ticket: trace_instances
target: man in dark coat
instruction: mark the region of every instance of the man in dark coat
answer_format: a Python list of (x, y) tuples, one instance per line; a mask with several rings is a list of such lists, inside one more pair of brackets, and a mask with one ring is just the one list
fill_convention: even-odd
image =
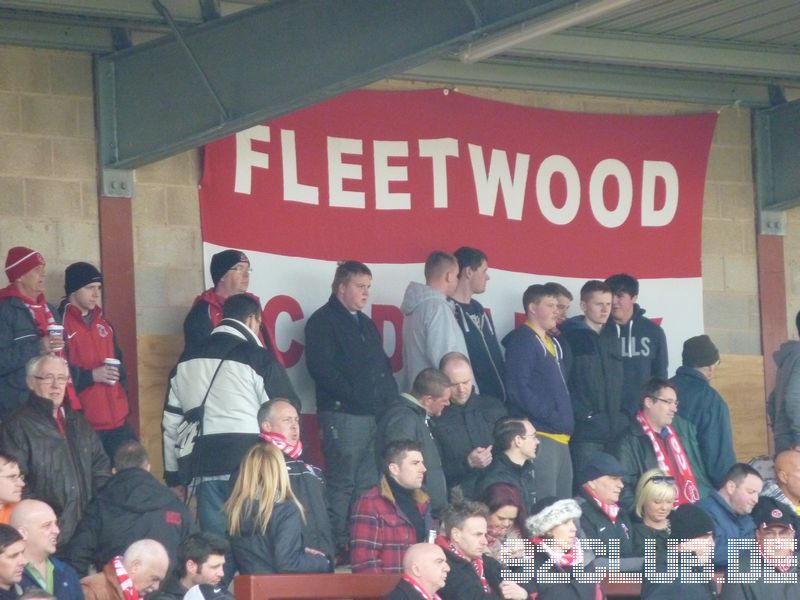
[(61, 352), (64, 347), (63, 334), (50, 335), (47, 328), (61, 323), (61, 317), (55, 307), (47, 303), (44, 296), (46, 288), (46, 264), (41, 254), (29, 248), (19, 246), (9, 249), (5, 264), (5, 272), (10, 282), (8, 286), (0, 290), (0, 375), (0, 419), (5, 419), (26, 401), (29, 390), (26, 384), (26, 362), (44, 352)]
[(580, 306), (583, 314), (567, 320), (561, 326), (561, 339), (571, 352), (565, 354), (565, 374), (575, 417), (575, 429), (569, 443), (574, 472), (576, 476), (595, 452), (607, 450), (608, 445), (629, 425), (629, 417), (622, 411), (621, 394), (623, 378), (623, 364), (618, 342), (608, 323), (612, 301), (611, 291), (607, 284), (598, 280), (589, 280), (581, 287)]
[[(325, 496), (325, 484), (321, 470), (303, 459), (303, 446), (301, 441), (300, 418), (296, 408), (287, 400), (276, 398), (264, 403), (259, 410), (257, 417), (259, 423), (261, 443), (272, 443), (283, 452), (291, 487), (293, 492), (304, 509), (303, 538), (306, 546), (321, 551), (327, 556), (334, 557), (335, 549)], [(236, 476), (232, 476), (231, 481), (235, 480)]]
[(707, 335), (699, 335), (684, 341), (682, 357), (683, 364), (670, 381), (675, 385), (680, 403), (678, 414), (695, 426), (700, 453), (712, 484), (715, 488), (722, 485), (724, 477), (736, 461), (729, 409), (724, 399), (710, 384), (720, 363), (719, 351)]
[(376, 445), (377, 419), (389, 403), (396, 398), (398, 391), (389, 360), (374, 322), (363, 311), (368, 301), (372, 278), (370, 268), (357, 261), (345, 261), (338, 265), (331, 285), (332, 293), (328, 301), (311, 315), (305, 327), (307, 367), (316, 387), (317, 412), (322, 433), (322, 448), (326, 463), (327, 489), (327, 502), (335, 543), (340, 553), (344, 553), (348, 538), (348, 520), (353, 503), (368, 489), (377, 484), (379, 476)]
[(27, 482), (22, 497), (38, 499), (50, 505), (57, 514), (61, 531), (59, 538), (59, 552), (70, 539), (87, 505), (110, 477), (109, 460), (96, 433), (79, 412), (71, 410), (64, 402), (65, 392), (69, 377), (68, 365), (64, 359), (51, 354), (37, 357), (29, 362), (26, 368), (28, 375), (27, 380), (31, 393), (27, 403), (0, 426), (0, 445), (5, 453), (15, 458)]
[(619, 549), (619, 555), (622, 560), (621, 569), (625, 571), (641, 571), (644, 559), (634, 556), (631, 521), (626, 512), (620, 508), (619, 499), (623, 484), (624, 469), (614, 457), (604, 452), (597, 452), (586, 464), (578, 477), (580, 487), (576, 500), (582, 511), (580, 526), (585, 538), (601, 540), (605, 546), (606, 556), (610, 555), (611, 540)]
[(525, 504), (526, 512), (532, 510), (537, 498), (533, 462), (536, 455), (539, 442), (534, 426), (526, 419), (510, 417), (502, 417), (495, 425), (493, 432), (493, 462), (481, 473), (475, 488), (475, 495), (479, 496), (491, 485), (497, 483), (508, 483), (518, 488)]
[(440, 453), (430, 428), (431, 418), (439, 417), (448, 405), (451, 392), (450, 380), (438, 369), (427, 368), (421, 371), (414, 380), (411, 393), (404, 393), (388, 408), (378, 424), (378, 448), (382, 453), (391, 441), (412, 440), (421, 446), (426, 470), (424, 489), (430, 497), (433, 515), (437, 518), (447, 505), (447, 488)]
[(445, 585), (438, 593), (443, 600), (483, 600), (503, 598), (507, 600), (527, 600), (530, 594), (524, 587), (512, 581), (503, 579), (502, 568), (499, 562), (484, 553), (487, 543), (486, 537), (488, 509), (480, 503), (465, 501), (451, 504), (444, 516), (442, 526), (444, 534), (437, 537), (436, 542), (443, 550), (450, 568)]
[(640, 408), (629, 427), (612, 446), (612, 453), (626, 470), (620, 503), (624, 510), (631, 510), (634, 502), (634, 491), (639, 479), (646, 471), (656, 468), (675, 478), (679, 504), (694, 502), (708, 495), (712, 490), (699, 450), (694, 426), (677, 415), (679, 403), (675, 386), (666, 379), (652, 378), (640, 390)]
[(429, 543), (421, 543), (411, 546), (406, 552), (403, 559), (403, 575), (400, 581), (391, 593), (387, 596), (387, 600), (428, 600), (435, 597), (437, 591), (443, 587), (450, 569), (443, 551), (439, 546)]
[(181, 543), (194, 529), (192, 518), (186, 506), (172, 491), (150, 474), (150, 461), (145, 449), (138, 441), (127, 441), (119, 447), (114, 458), (114, 474), (89, 505), (64, 553), (65, 558), (81, 576), (87, 576), (91, 564), (99, 571), (113, 557), (122, 553), (130, 544), (140, 539), (149, 538), (160, 542), (171, 556), (175, 556)]
[(492, 431), (497, 420), (506, 415), (505, 407), (499, 399), (490, 396), (476, 393), (473, 383), (473, 373), (469, 359), (460, 353), (455, 352), (444, 355), (440, 363), (440, 369), (449, 379), (452, 385), (449, 407), (445, 408), (441, 416), (432, 420), (432, 432), (439, 446), (448, 489), (460, 484), (465, 495), (469, 497), (473, 496), (476, 481), (482, 472), (492, 462)]

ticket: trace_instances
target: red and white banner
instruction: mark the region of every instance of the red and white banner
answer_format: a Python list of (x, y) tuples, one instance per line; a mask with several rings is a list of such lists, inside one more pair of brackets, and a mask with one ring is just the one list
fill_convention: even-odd
[(641, 279), (639, 302), (652, 318), (661, 319), (669, 341), (671, 372), (679, 365), (682, 340), (702, 332), (701, 225), (705, 174), (716, 114), (677, 116), (632, 116), (574, 113), (530, 108), (475, 98), (447, 90), (406, 92), (356, 91), (252, 128), (206, 146), (200, 195), (205, 262), (221, 248), (246, 250), (252, 262), (251, 290), (265, 302), (265, 318), (308, 410), (313, 406), (313, 389), (303, 363), (304, 320), (328, 299), (336, 260), (358, 259), (374, 270), (371, 302), (366, 309), (384, 333), (384, 344), (397, 369), (401, 367), (400, 303), (408, 281), (423, 281), (422, 264), (432, 249), (452, 251), (464, 244), (482, 249), (489, 257), (491, 280), (486, 293), (477, 298), (491, 311), (501, 336), (512, 328), (526, 286), (553, 280), (566, 284), (576, 297), (571, 313), (577, 314), (579, 289), (585, 280), (624, 271)]

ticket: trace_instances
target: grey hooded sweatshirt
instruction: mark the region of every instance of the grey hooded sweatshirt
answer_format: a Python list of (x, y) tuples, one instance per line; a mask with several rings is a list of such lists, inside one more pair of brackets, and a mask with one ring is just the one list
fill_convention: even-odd
[(403, 336), (403, 359), (404, 367), (401, 388), (404, 392), (410, 390), (416, 376), (426, 368), (438, 368), (439, 361), (447, 352), (456, 351), (468, 356), (468, 352), (463, 334), (456, 321), (452, 307), (448, 304), (446, 296), (441, 292), (421, 283), (411, 282), (406, 289), (401, 309), (405, 317), (402, 330)]

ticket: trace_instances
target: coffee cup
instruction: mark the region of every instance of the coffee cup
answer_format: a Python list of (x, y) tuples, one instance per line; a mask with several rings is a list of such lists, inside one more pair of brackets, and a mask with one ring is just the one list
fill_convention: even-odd
[[(115, 358), (105, 358), (103, 362), (105, 366), (112, 367), (119, 371), (121, 365), (121, 361)], [(108, 383), (112, 385), (116, 383), (116, 381), (109, 381)]]

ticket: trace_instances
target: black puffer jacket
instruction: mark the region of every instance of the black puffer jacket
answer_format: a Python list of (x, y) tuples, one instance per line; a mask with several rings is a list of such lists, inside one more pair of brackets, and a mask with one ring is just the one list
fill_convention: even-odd
[(90, 501), (111, 476), (109, 460), (96, 433), (80, 413), (65, 407), (65, 424), (66, 436), (62, 435), (53, 416), (51, 401), (31, 394), (26, 404), (0, 425), (0, 446), (2, 450), (16, 459), (26, 479), (23, 497), (41, 500), (50, 505), (58, 517), (61, 530), (59, 538), (59, 550), (69, 541), (85, 509)]
[(306, 360), (309, 371), (315, 383), (318, 411), (335, 411), (358, 415), (380, 415), (387, 405), (396, 398), (398, 391), (389, 360), (384, 351), (381, 339), (374, 322), (360, 311), (353, 316), (335, 296), (331, 296), (326, 304), (312, 314), (305, 327), (306, 345)]
[(192, 518), (186, 507), (171, 490), (157, 480), (148, 472), (139, 468), (128, 468), (114, 475), (90, 503), (64, 553), (65, 558), (81, 576), (87, 575), (90, 563), (94, 565), (98, 572), (116, 555), (121, 555), (128, 546), (135, 541), (146, 538), (154, 539), (162, 543), (170, 556), (176, 556), (180, 544), (193, 530)]
[[(19, 298), (9, 297), (0, 301), (0, 418), (4, 419), (23, 404), (30, 393), (26, 384), (25, 366), (27, 361), (41, 353), (40, 337), (30, 311)], [(53, 317), (57, 323), (61, 323), (61, 316), (55, 307), (48, 304)]]
[(331, 561), (325, 557), (305, 553), (305, 544), (301, 533), (302, 519), (299, 511), (292, 501), (275, 503), (265, 534), (261, 534), (255, 519), (255, 511), (249, 511), (242, 520), (240, 534), (230, 539), (236, 563), (241, 574), (303, 573), (324, 572), (332, 571)]

